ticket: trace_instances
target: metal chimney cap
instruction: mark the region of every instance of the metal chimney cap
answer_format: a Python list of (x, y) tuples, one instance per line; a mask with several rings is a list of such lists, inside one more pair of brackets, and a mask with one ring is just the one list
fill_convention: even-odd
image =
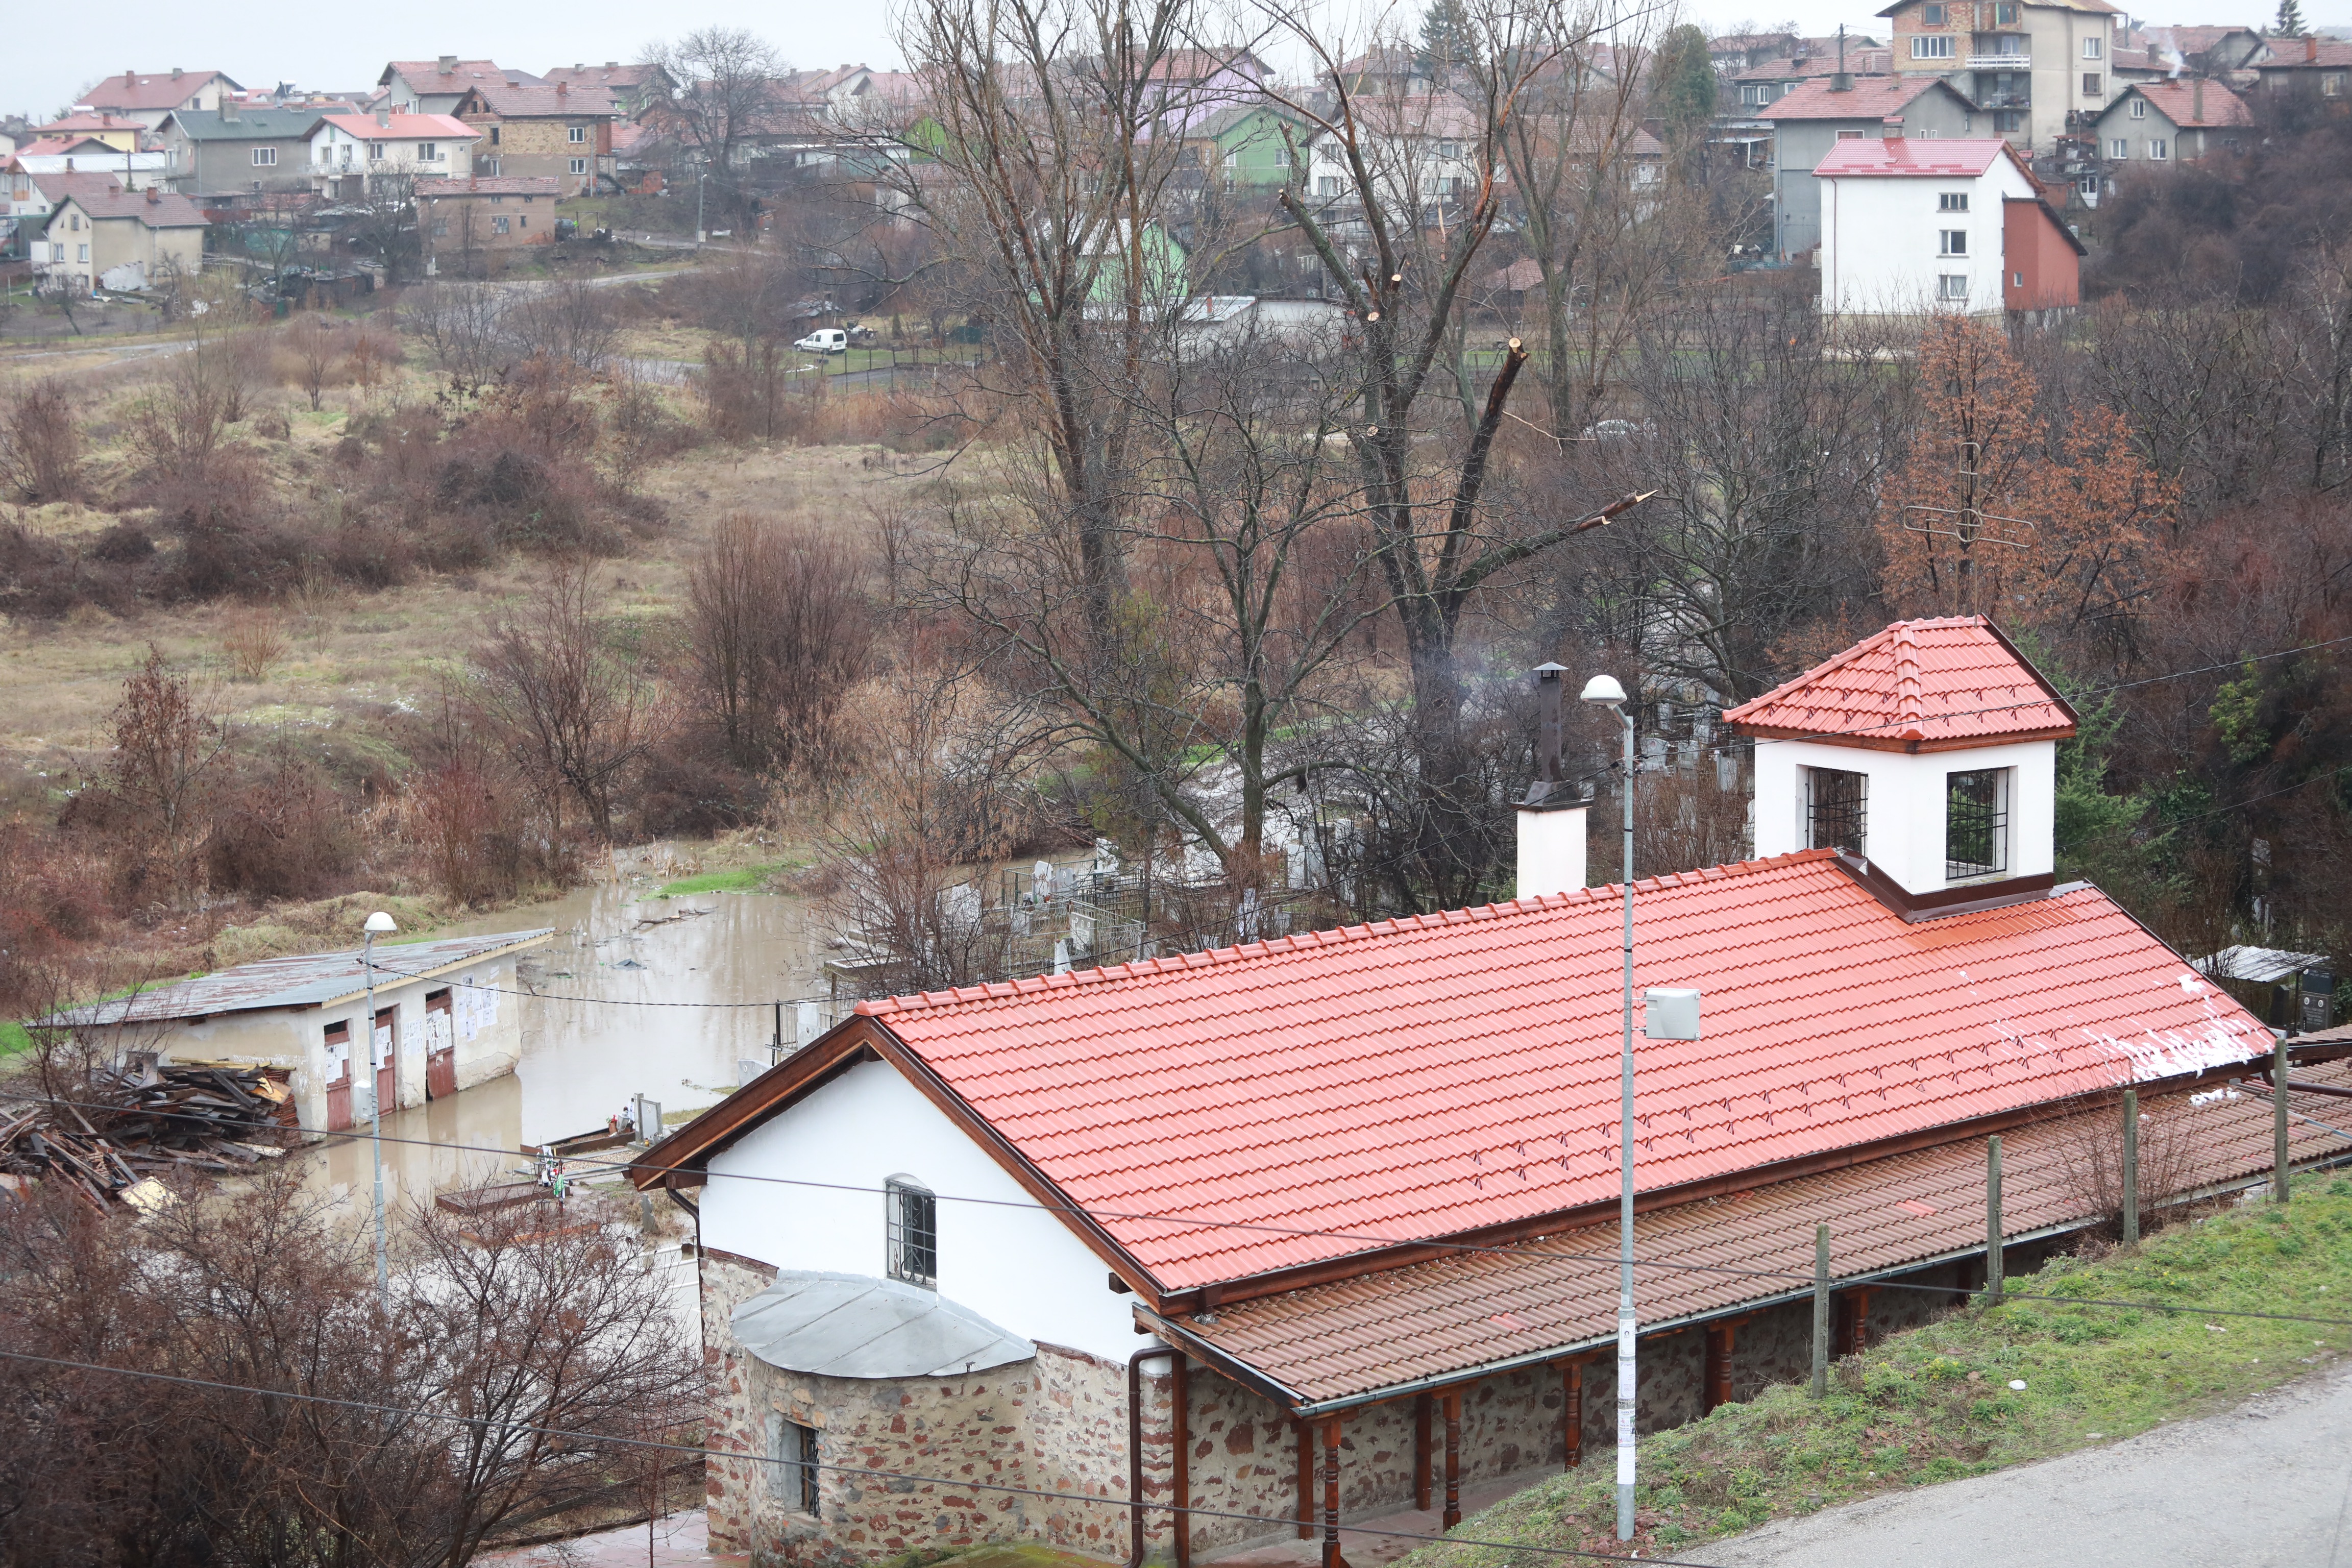
[(1582, 689), (1580, 700), (1586, 702), (1608, 705), (1621, 704), (1626, 700), (1626, 694), (1622, 685), (1612, 676), (1603, 673), (1592, 677)]
[(1566, 667), (1551, 661), (1548, 661), (1534, 668), (1532, 673), (1544, 679), (1556, 679), (1568, 672)]

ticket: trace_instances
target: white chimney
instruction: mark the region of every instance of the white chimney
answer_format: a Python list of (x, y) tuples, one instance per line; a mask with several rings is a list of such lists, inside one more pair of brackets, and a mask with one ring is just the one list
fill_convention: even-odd
[(1586, 803), (1580, 793), (1563, 779), (1562, 678), (1566, 669), (1553, 662), (1536, 668), (1540, 719), (1536, 777), (1517, 810), (1517, 897), (1526, 899), (1586, 887), (1587, 850)]

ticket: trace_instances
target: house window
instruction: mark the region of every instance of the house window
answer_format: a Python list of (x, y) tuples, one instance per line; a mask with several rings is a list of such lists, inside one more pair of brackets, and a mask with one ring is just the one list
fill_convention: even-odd
[(2083, 95), (2087, 98), (2095, 98), (2102, 95), (2103, 88), (2103, 77), (2097, 73), (2085, 73), (2083, 77)]
[(819, 1436), (815, 1428), (793, 1422), (772, 1411), (767, 1416), (768, 1480), (770, 1497), (792, 1511), (814, 1516), (819, 1512), (820, 1494)]
[(1947, 6), (1942, 4), (1927, 4), (1922, 6), (1921, 16), (1921, 26), (1930, 27), (1939, 27), (1947, 25)]
[(432, 233), (435, 237), (446, 237), (448, 232), (448, 220), (445, 217), (436, 217), (433, 225)]
[(1954, 38), (1948, 36), (1915, 36), (1911, 40), (1911, 57), (1915, 59), (1938, 59), (1954, 58), (1956, 51)]
[(1864, 132), (1859, 130), (1839, 130), (1836, 134), (1836, 140), (1859, 139), (1863, 137)]
[(1822, 768), (1806, 768), (1807, 783), (1807, 847), (1839, 847), (1857, 855), (1864, 853), (1866, 824), (1866, 775), (1853, 772)]
[(82, 228), (81, 216), (78, 213), (69, 215), (69, 229), (73, 231), (79, 231)]
[(2012, 287), (2021, 289), (2024, 286), (2024, 278), (2021, 271), (2012, 272)]
[(2014, 26), (2019, 25), (2022, 6), (2016, 3), (1996, 3), (1994, 9), (1994, 18), (1996, 26)]
[(86, 263), (89, 261), (89, 247), (86, 242), (78, 246), (78, 262)]
[(570, 173), (574, 175), (584, 175), (587, 172), (587, 160), (583, 158), (570, 159)]
[(1940, 274), (1938, 278), (1937, 298), (1944, 301), (1965, 301), (1969, 297), (1969, 279), (1966, 275)]
[(2007, 871), (2009, 769), (1990, 769), (1947, 774), (1947, 880), (1958, 880), (2003, 874)]
[(501, 126), (494, 124), (488, 127), (488, 138), (490, 144), (497, 145), (500, 143), (501, 138)]
[(2082, 58), (2085, 60), (2099, 60), (2103, 58), (2103, 40), (2096, 37), (2086, 37), (2083, 41)]
[(2024, 128), (2024, 113), (2018, 110), (1997, 111), (1994, 117), (1994, 128), (1997, 133), (2005, 135), (2021, 132)]
[(567, 141), (572, 143), (584, 143), (587, 139), (587, 128), (583, 125), (572, 125), (567, 127)]
[(2147, 156), (2152, 161), (2163, 161), (2168, 158), (2168, 142), (2163, 138), (2149, 138), (2147, 143)]
[(2134, 98), (2130, 103), (2129, 117), (2133, 119), (2146, 119), (2147, 105), (2145, 99)]
[(492, 217), (493, 234), (501, 236), (509, 234), (510, 222), (509, 216), (498, 215)]
[(1962, 257), (1968, 255), (1968, 232), (1963, 229), (1944, 229), (1939, 231), (1939, 255), (1947, 257)]
[(488, 176), (497, 177), (500, 172), (500, 159), (494, 157), (484, 160), (485, 166), (484, 171)]
[(1276, 148), (1273, 153), (1273, 162), (1275, 168), (1286, 169), (1292, 166), (1290, 149), (1286, 146)]
[(416, 160), (421, 163), (436, 161), (438, 157), (437, 144), (430, 142), (419, 142), (416, 148)]
[(385, 142), (371, 141), (367, 144), (367, 157), (371, 162), (383, 160), (385, 154)]
[(2322, 78), (2322, 96), (2332, 98), (2343, 95), (2346, 79), (2344, 73), (2328, 73)]
[(2112, 159), (2119, 161), (2128, 159), (2128, 140), (2125, 138), (2114, 138), (2109, 141), (2109, 155)]
[(892, 1177), (886, 1184), (887, 1229), (887, 1270), (889, 1277), (930, 1289), (937, 1289), (936, 1195), (906, 1177)]
[(1964, 213), (1969, 211), (1969, 197), (1968, 193), (1962, 192), (1939, 193), (1939, 211), (1950, 213)]
[(252, 149), (252, 163), (254, 166), (274, 166), (278, 161), (278, 150), (274, 148), (257, 147)]

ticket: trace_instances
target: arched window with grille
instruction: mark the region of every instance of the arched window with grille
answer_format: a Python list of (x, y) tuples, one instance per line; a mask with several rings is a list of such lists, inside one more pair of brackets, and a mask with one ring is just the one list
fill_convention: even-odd
[(888, 1277), (933, 1289), (937, 1288), (936, 1194), (908, 1176), (894, 1176), (886, 1183), (887, 1234), (887, 1270)]

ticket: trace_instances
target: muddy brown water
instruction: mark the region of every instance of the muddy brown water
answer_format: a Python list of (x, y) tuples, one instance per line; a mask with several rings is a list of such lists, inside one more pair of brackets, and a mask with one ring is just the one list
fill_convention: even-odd
[[(707, 1108), (738, 1083), (745, 1061), (768, 1063), (776, 1001), (818, 995), (824, 942), (803, 900), (765, 893), (713, 893), (659, 899), (660, 876), (625, 871), (620, 880), (601, 882), (551, 902), (512, 910), (434, 931), (436, 938), (538, 927), (556, 928), (551, 944), (529, 955), (524, 974), (537, 994), (520, 997), (523, 1045), (515, 1072), (384, 1119), (384, 1184), (388, 1210), (460, 1186), (504, 1179), (528, 1163), (512, 1151), (600, 1128), (640, 1093), (659, 1102), (674, 1127), (680, 1112)], [(305, 1154), (323, 1189), (362, 1211), (373, 1203), (370, 1141), (363, 1137), (330, 1142)], [(593, 1166), (574, 1162), (573, 1175), (595, 1176)], [(795, 1021), (786, 1008), (786, 1039)]]

